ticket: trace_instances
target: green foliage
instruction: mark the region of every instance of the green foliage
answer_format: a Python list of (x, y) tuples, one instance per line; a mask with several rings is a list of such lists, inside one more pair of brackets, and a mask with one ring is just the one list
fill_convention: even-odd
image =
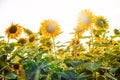
[(101, 67), (102, 62), (101, 61), (97, 61), (95, 62), (87, 62), (82, 65), (83, 68), (87, 70), (92, 71), (92, 72), (95, 71)]
[(92, 76), (90, 74), (82, 73), (78, 75), (77, 80), (84, 80)]
[(5, 77), (9, 79), (16, 79), (17, 77), (17, 75), (13, 73), (7, 73)]

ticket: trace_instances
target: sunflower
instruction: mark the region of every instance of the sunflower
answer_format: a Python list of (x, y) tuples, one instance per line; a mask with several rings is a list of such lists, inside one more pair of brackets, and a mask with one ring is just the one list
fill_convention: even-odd
[(56, 50), (57, 56), (58, 58), (63, 59), (65, 58), (65, 54), (63, 53), (65, 52), (64, 48), (58, 48), (60, 49)]
[(42, 46), (46, 46), (50, 48), (51, 50), (53, 46), (53, 44), (50, 38), (47, 38), (43, 36), (41, 37), (40, 38), (40, 42)]
[(74, 31), (75, 37), (76, 35), (79, 39), (85, 31), (84, 29), (83, 29), (79, 26), (78, 26), (74, 28), (75, 32)]
[(56, 56), (60, 59), (64, 59), (65, 58), (65, 54), (63, 52), (61, 55), (61, 53)]
[(20, 38), (17, 43), (21, 44), (22, 45), (23, 45), (28, 41), (24, 38)]
[(64, 48), (60, 48), (56, 51), (59, 55), (59, 53), (63, 53), (64, 52)]
[(45, 46), (39, 46), (38, 49), (38, 51), (48, 51), (49, 49), (49, 47)]
[(73, 47), (79, 44), (80, 44), (80, 40), (75, 38), (71, 39), (71, 40), (68, 46), (71, 47)]
[(49, 20), (44, 20), (41, 24), (40, 30), (41, 34), (45, 36), (45, 37), (49, 37), (52, 38), (50, 37), (54, 38), (58, 35), (59, 35), (61, 31), (60, 32), (60, 28), (57, 22), (53, 20), (51, 20), (47, 19)]
[(83, 52), (82, 51), (78, 52), (74, 52), (74, 49), (71, 53), (72, 57), (73, 60), (80, 59), (83, 54)]
[(112, 48), (117, 45), (118, 45), (118, 42), (114, 40), (111, 39), (110, 41), (109, 39), (107, 43), (109, 44), (108, 48)]
[(113, 30), (115, 35), (119, 35), (120, 33), (120, 31), (117, 29), (115, 29)]
[(16, 70), (20, 70), (21, 66), (19, 63), (14, 63), (12, 66), (13, 69)]
[(28, 39), (28, 43), (30, 43), (35, 44), (37, 40), (37, 34), (34, 33), (30, 35)]
[(14, 72), (15, 75), (16, 73), (16, 79), (14, 80), (18, 79), (16, 80), (28, 80), (26, 78), (25, 71), (22, 64), (18, 63), (11, 63), (11, 67), (13, 72)]
[(5, 33), (9, 39), (14, 38), (15, 38), (19, 37), (22, 32), (22, 26), (21, 26), (17, 24), (13, 24), (13, 23), (6, 29)]
[(102, 16), (96, 16), (95, 19), (95, 27), (100, 30), (108, 29), (109, 27), (107, 19), (106, 19)]
[(95, 39), (95, 40), (100, 41), (101, 41), (102, 37), (101, 39), (101, 34), (102, 33), (98, 32), (98, 30), (94, 29), (92, 30), (93, 36)]
[(80, 59), (80, 57), (82, 54), (82, 52), (76, 52), (76, 54), (75, 58)]
[(84, 11), (83, 9), (78, 17), (78, 24), (84, 29), (88, 29), (91, 25), (93, 21), (94, 15), (93, 17), (93, 13), (89, 10), (85, 9)]
[(11, 67), (13, 72), (18, 75), (19, 75), (21, 70), (22, 70), (22, 65), (19, 63), (12, 63)]

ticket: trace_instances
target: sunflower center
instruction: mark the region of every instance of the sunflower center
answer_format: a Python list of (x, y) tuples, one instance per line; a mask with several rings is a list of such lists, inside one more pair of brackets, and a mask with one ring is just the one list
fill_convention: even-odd
[(106, 22), (102, 19), (100, 19), (97, 21), (97, 25), (103, 28), (104, 27), (105, 27)]
[(20, 66), (19, 64), (16, 64), (12, 67), (16, 70), (19, 70)]
[(49, 33), (53, 33), (55, 30), (55, 25), (51, 24), (48, 24), (46, 27), (47, 32)]
[(100, 36), (96, 34), (95, 37), (99, 37)]
[(80, 54), (77, 54), (77, 56), (80, 56)]
[(90, 17), (87, 15), (82, 15), (82, 16), (81, 20), (83, 24), (88, 25), (90, 22)]
[(27, 43), (25, 42), (27, 41), (23, 38), (19, 40), (18, 43), (23, 44)]
[(17, 29), (17, 27), (16, 26), (12, 26), (9, 30), (10, 33), (16, 33)]

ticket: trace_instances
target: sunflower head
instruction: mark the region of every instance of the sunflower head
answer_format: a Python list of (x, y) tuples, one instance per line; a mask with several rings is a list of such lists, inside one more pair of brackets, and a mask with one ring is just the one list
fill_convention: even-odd
[(23, 68), (21, 64), (19, 63), (12, 63), (11, 67), (13, 72), (17, 74), (21, 73), (20, 72)]
[(102, 16), (96, 16), (95, 19), (95, 27), (100, 30), (104, 30), (109, 28), (108, 22), (107, 19), (106, 19)]
[(79, 16), (78, 17), (78, 24), (84, 29), (88, 29), (91, 25), (93, 21), (94, 16), (93, 15), (91, 11), (86, 9), (81, 11)]
[(13, 64), (13, 69), (15, 70), (19, 70), (20, 68), (20, 64), (16, 63), (17, 64)]
[(51, 20), (47, 19), (49, 20), (44, 20), (41, 24), (40, 30), (41, 34), (45, 36), (45, 37), (49, 37), (52, 38), (50, 37), (54, 38), (58, 35), (59, 35), (61, 31), (60, 32), (60, 28), (57, 22), (53, 20)]
[(60, 48), (55, 52), (60, 53), (64, 52), (64, 48)]
[(116, 35), (120, 34), (120, 31), (117, 29), (115, 29), (113, 30), (115, 35)]
[(60, 49), (56, 50), (57, 56), (59, 59), (64, 59), (65, 58), (64, 49), (65, 48), (58, 48)]
[(85, 31), (85, 30), (80, 27), (81, 26), (77, 26), (73, 29), (76, 31), (74, 33), (79, 39)]
[(95, 29), (93, 29), (93, 31), (92, 29), (93, 35), (95, 39), (95, 40), (100, 41), (101, 37), (101, 34), (103, 34), (99, 31)]
[(45, 46), (39, 46), (38, 49), (38, 51), (48, 51), (49, 49), (49, 47)]
[(29, 39), (29, 42), (34, 42), (35, 38), (35, 36), (31, 36)]
[(34, 33), (35, 34), (31, 34), (28, 39), (28, 43), (33, 43), (34, 45), (37, 39), (37, 35)]
[(17, 43), (21, 44), (22, 45), (23, 45), (28, 41), (24, 38), (20, 38)]
[(80, 54), (80, 52), (76, 52), (76, 56), (78, 57), (82, 56)]
[(79, 43), (80, 45), (80, 40), (78, 39), (75, 38), (71, 39), (71, 40), (69, 44), (68, 43), (68, 48), (76, 48), (75, 45), (76, 47)]
[(5, 33), (9, 39), (12, 38), (14, 38), (19, 37), (22, 32), (22, 26), (21, 26), (17, 24), (13, 24), (13, 23), (6, 29)]

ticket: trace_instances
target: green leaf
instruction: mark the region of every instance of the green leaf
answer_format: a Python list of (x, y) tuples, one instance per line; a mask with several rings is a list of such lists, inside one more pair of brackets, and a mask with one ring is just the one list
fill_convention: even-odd
[(65, 72), (68, 76), (69, 74), (69, 79), (67, 80), (76, 80), (76, 73), (72, 70), (68, 70)]
[(87, 38), (91, 38), (93, 36), (83, 36), (80, 38), (84, 39)]
[(84, 61), (80, 60), (78, 61), (70, 61), (71, 65), (74, 67), (80, 66), (83, 62)]
[(109, 74), (107, 73), (105, 73), (105, 77), (106, 75), (109, 79), (114, 80), (119, 80)]
[(84, 80), (92, 76), (84, 73), (81, 73), (77, 78), (77, 80)]
[(100, 69), (107, 70), (111, 69), (109, 68), (111, 67), (100, 67)]
[(94, 30), (94, 34), (96, 35), (100, 35), (107, 30)]
[(46, 41), (50, 41), (50, 38), (46, 38), (42, 40), (40, 40), (41, 43), (45, 43)]
[[(40, 62), (42, 58), (43, 54), (49, 52), (46, 50), (42, 50), (35, 56), (37, 57), (35, 57), (38, 62)], [(51, 59), (53, 58), (52, 56)]]
[(110, 68), (110, 72), (114, 73), (114, 72), (118, 70), (119, 67), (115, 66), (117, 67), (112, 67)]
[(72, 70), (68, 70), (64, 72), (59, 72), (58, 75), (59, 75), (66, 80), (76, 80), (76, 73)]
[(93, 56), (89, 54), (84, 54), (85, 56), (93, 58)]
[(59, 72), (58, 74), (62, 77), (66, 79), (69, 79), (69, 75), (64, 72)]
[(117, 34), (119, 35), (109, 36), (113, 39), (119, 37), (120, 37), (120, 34)]
[(102, 47), (107, 47), (111, 45), (110, 43), (103, 43), (99, 45)]
[(68, 58), (64, 60), (64, 62), (68, 67), (72, 66), (71, 63), (72, 59), (71, 61), (71, 58)]
[(4, 48), (6, 52), (11, 53), (14, 49), (14, 45), (12, 44), (8, 45), (7, 44)]
[(60, 45), (56, 46), (57, 48), (61, 47), (65, 47), (67, 45)]
[(47, 62), (42, 63), (39, 67), (40, 67), (40, 73), (43, 74), (48, 74), (50, 71), (50, 66), (48, 64), (50, 63)]
[(13, 73), (8, 73), (5, 77), (9, 79), (16, 79), (17, 75)]
[(61, 41), (57, 41), (56, 44), (59, 44), (60, 42)]
[(30, 29), (25, 29), (27, 34), (30, 35), (33, 33)]
[(97, 70), (99, 67), (100, 69), (100, 67), (102, 63), (101, 61), (97, 61), (93, 63), (91, 62), (87, 62), (82, 65), (82, 67), (86, 69), (86, 70), (93, 71)]
[(100, 43), (98, 42), (94, 42), (93, 45), (96, 46), (100, 46)]
[(0, 38), (6, 38), (4, 36), (0, 36)]

